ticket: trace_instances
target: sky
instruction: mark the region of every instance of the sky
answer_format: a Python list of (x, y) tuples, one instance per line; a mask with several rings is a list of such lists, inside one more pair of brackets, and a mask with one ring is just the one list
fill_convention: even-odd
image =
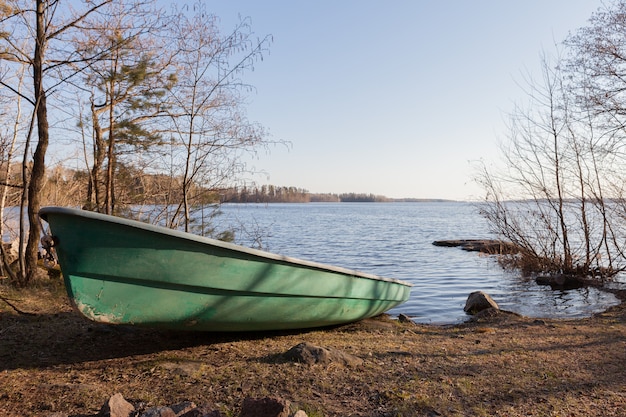
[(256, 88), (248, 98), (247, 114), (250, 120), (260, 123), (269, 131), (271, 140), (288, 141), (289, 146), (277, 146), (249, 161), (250, 166), (265, 173), (254, 177), (257, 183), (299, 187), (314, 193), (370, 193), (395, 198), (429, 198), (461, 200), (480, 200), (485, 193), (473, 180), (479, 160), (489, 163), (500, 158), (499, 144), (507, 135), (506, 120), (514, 105), (526, 98), (523, 87), (527, 75), (539, 75), (541, 54), (554, 55), (567, 34), (586, 25), (593, 12), (602, 6), (602, 0), (535, 0), (513, 1), (491, 0), (393, 0), (328, 0), (306, 1), (280, 0), (204, 0), (207, 10), (219, 17), (224, 29), (232, 28), (239, 15), (249, 17), (256, 36), (273, 36), (269, 53), (243, 79)]

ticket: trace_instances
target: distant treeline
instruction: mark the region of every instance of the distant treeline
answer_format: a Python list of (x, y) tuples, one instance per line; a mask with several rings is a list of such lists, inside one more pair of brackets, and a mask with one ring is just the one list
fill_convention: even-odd
[(387, 202), (392, 200), (386, 197), (372, 194), (346, 193), (341, 194), (325, 193), (311, 193), (305, 189), (289, 186), (264, 185), (259, 187), (236, 187), (229, 189), (222, 193), (222, 202), (231, 203), (298, 203), (321, 202)]
[(303, 203), (310, 202), (310, 195), (308, 191), (297, 187), (291, 187), (268, 185), (264, 185), (259, 187), (234, 187), (226, 190), (221, 194), (223, 203), (276, 203), (280, 202), (285, 203)]
[(222, 198), (221, 203), (302, 203), (325, 202), (407, 202), (434, 201), (446, 201), (444, 200), (420, 199), (402, 198), (404, 199), (394, 199), (379, 195), (360, 193), (344, 193), (340, 194), (328, 193), (311, 193), (305, 189), (289, 186), (264, 185), (259, 187), (237, 187), (231, 188), (221, 193)]

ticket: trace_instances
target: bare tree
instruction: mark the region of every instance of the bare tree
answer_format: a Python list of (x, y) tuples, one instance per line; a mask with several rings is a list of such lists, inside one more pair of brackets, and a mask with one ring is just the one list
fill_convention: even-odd
[[(111, 213), (115, 211), (117, 197), (124, 194), (116, 192), (115, 179), (124, 177), (140, 187), (138, 170), (145, 169), (155, 176), (169, 175), (168, 199), (177, 203), (167, 223), (174, 228), (182, 224), (187, 231), (192, 220), (191, 209), (212, 199), (216, 190), (234, 182), (247, 169), (241, 157), (245, 152), (253, 153), (268, 142), (264, 129), (246, 118), (244, 93), (249, 89), (241, 78), (267, 50), (271, 37), (255, 38), (248, 19), (244, 19), (225, 37), (219, 32), (215, 16), (205, 13), (202, 4), (197, 4), (191, 17), (185, 13), (177, 14), (175, 22), (167, 24), (169, 46), (156, 53), (153, 30), (165, 22), (160, 15), (147, 13), (143, 7), (155, 2), (102, 0), (77, 3), (48, 0), (9, 0), (2, 3), (0, 9), (0, 59), (8, 66), (27, 66), (30, 80), (22, 90), (10, 78), (0, 77), (0, 85), (30, 107), (31, 119), (19, 133), (23, 135), (22, 176), (24, 183), (22, 206), (27, 208), (27, 224), (22, 224), (23, 235), (28, 231), (27, 249), (20, 255), (21, 265), (17, 280), (20, 285), (28, 285), (35, 273), (41, 227), (38, 219), (46, 178), (46, 156), (50, 142), (50, 117), (56, 125), (61, 118), (68, 119), (73, 111), (67, 108), (67, 94), (82, 95), (89, 117), (80, 117), (79, 125), (85, 138), (92, 137), (94, 143), (83, 147), (85, 157), (91, 157), (89, 199), (97, 209)], [(66, 171), (58, 167), (51, 181), (67, 185)], [(167, 167), (147, 165), (155, 160), (168, 161)], [(159, 118), (167, 110), (167, 120)], [(176, 91), (166, 94), (175, 85)]]
[[(20, 257), (23, 261), (19, 280), (22, 285), (29, 284), (37, 270), (37, 254), (41, 230), (38, 217), (38, 213), (41, 203), (41, 193), (45, 177), (45, 159), (49, 143), (48, 98), (50, 94), (54, 94), (56, 87), (77, 73), (73, 70), (69, 74), (63, 70), (80, 62), (83, 67), (89, 64), (84, 57), (79, 57), (73, 49), (69, 47), (68, 37), (76, 30), (82, 30), (80, 24), (85, 18), (112, 0), (104, 0), (87, 3), (82, 11), (75, 9), (70, 5), (63, 9), (60, 1), (42, 0), (24, 1), (7, 1), (2, 9), (0, 59), (21, 65), (29, 65), (32, 76), (32, 91), (20, 93), (15, 86), (0, 79), (0, 84), (11, 91), (22, 96), (33, 108), (34, 129), (29, 132), (36, 132), (37, 139), (32, 156), (32, 162), (29, 175), (23, 175), (28, 179), (25, 198), (28, 204), (27, 214), (29, 231), (26, 252)], [(27, 135), (24, 156), (24, 168), (30, 155), (30, 133)]]
[(253, 68), (254, 63), (261, 58), (271, 40), (268, 36), (260, 39), (254, 38), (248, 19), (242, 19), (230, 33), (222, 35), (218, 29), (217, 17), (206, 13), (200, 6), (191, 17), (182, 12), (176, 20), (172, 35), (176, 42), (173, 47), (177, 52), (176, 58), (178, 82), (171, 92), (168, 106), (171, 123), (172, 175), (179, 183), (181, 199), (168, 216), (169, 227), (177, 227), (180, 223), (185, 231), (189, 231), (192, 218), (191, 209), (208, 199), (203, 193), (222, 189), (229, 181), (233, 181), (246, 169), (240, 158), (243, 152), (251, 152), (267, 143), (265, 131), (260, 125), (250, 122), (244, 114), (242, 91), (249, 88), (241, 79), (242, 75)]
[(592, 15), (587, 26), (580, 28), (568, 37), (564, 43), (570, 52), (564, 64), (564, 69), (572, 80), (570, 86), (577, 97), (579, 105), (588, 109), (592, 114), (596, 128), (612, 132), (617, 135), (612, 139), (622, 143), (623, 131), (626, 126), (626, 45), (624, 41), (626, 37), (626, 1), (619, 0), (611, 3), (606, 3)]
[[(589, 124), (595, 129), (594, 141), (590, 144), (594, 149), (592, 164), (598, 178), (603, 174), (605, 181), (601, 184), (598, 179), (595, 196), (600, 201), (611, 201), (602, 208), (603, 216), (626, 217), (626, 198), (624, 172), (626, 161), (626, 63), (626, 18), (626, 1), (619, 0), (609, 3), (605, 3), (591, 16), (588, 25), (577, 30), (566, 39), (565, 43), (570, 52), (564, 66), (579, 107), (586, 109), (589, 119)], [(611, 229), (607, 223), (604, 242), (605, 247), (616, 246), (616, 225)]]
[(612, 179), (607, 169), (612, 163), (612, 158), (607, 156), (603, 145), (603, 137), (596, 132), (589, 109), (578, 106), (559, 61), (551, 63), (545, 58), (542, 64), (543, 77), (539, 83), (531, 81), (527, 91), (530, 102), (528, 107), (517, 106), (511, 117), (510, 134), (503, 148), (504, 166), (494, 170), (484, 169), (478, 177), (488, 194), (482, 211), (496, 233), (517, 245), (521, 251), (517, 264), (532, 273), (546, 273), (573, 276), (589, 276), (605, 278), (615, 275), (626, 267), (626, 260), (623, 256), (623, 238), (617, 235), (622, 217), (613, 214), (614, 205), (606, 201), (603, 191)]

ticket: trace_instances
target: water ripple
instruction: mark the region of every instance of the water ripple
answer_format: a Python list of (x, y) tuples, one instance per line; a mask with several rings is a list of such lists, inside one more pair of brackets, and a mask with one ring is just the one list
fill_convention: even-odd
[[(409, 301), (389, 312), (393, 314), (405, 313), (418, 322), (443, 324), (460, 322), (468, 318), (462, 310), (469, 292), (481, 290), (490, 294), (502, 308), (532, 317), (553, 317), (574, 318), (588, 316), (619, 302), (612, 294), (592, 289), (561, 291), (552, 291), (518, 275), (501, 269), (494, 258), (454, 248), (437, 247), (431, 244), (434, 240), (456, 239), (493, 238), (485, 222), (471, 203), (340, 203), (223, 205), (221, 223), (237, 225), (242, 223), (259, 227), (266, 236), (264, 244), (266, 250), (289, 256), (353, 269), (408, 281), (414, 284)], [(253, 244), (245, 241), (237, 242), (246, 245)]]

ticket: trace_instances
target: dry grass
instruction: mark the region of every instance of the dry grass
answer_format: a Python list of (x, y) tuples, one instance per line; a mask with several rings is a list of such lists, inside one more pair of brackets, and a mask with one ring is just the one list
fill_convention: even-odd
[[(21, 310), (33, 315), (19, 314), (0, 300), (0, 416), (43, 416), (60, 411), (71, 416), (93, 416), (109, 396), (119, 391), (126, 398), (152, 405), (165, 405), (188, 400), (217, 407), (226, 415), (236, 416), (245, 397), (281, 396), (314, 416), (622, 416), (626, 408), (626, 310), (623, 305), (589, 319), (570, 321), (548, 320), (539, 321), (502, 314), (482, 322), (450, 327), (402, 324), (384, 317), (341, 327), (302, 332), (215, 334), (165, 332), (94, 324), (85, 320), (72, 311), (60, 286), (49, 284), (18, 292), (0, 284), (0, 294)], [(280, 354), (303, 341), (344, 351), (366, 360), (361, 367), (346, 368), (336, 364), (308, 366), (285, 361)]]

